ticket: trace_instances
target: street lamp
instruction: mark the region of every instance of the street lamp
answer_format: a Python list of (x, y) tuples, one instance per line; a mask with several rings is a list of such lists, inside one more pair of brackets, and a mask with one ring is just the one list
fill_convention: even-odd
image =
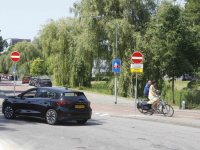
[[(116, 55), (115, 59), (117, 59), (117, 55), (118, 43), (118, 26), (114, 23), (107, 19), (102, 16), (91, 16), (92, 18), (103, 19), (104, 19), (109, 22), (115, 25), (116, 27)], [(115, 74), (115, 104), (117, 104), (117, 71)]]

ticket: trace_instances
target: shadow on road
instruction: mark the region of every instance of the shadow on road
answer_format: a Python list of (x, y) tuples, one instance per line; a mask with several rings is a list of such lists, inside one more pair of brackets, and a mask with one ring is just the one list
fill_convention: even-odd
[[(1, 113), (0, 114), (0, 131), (5, 129), (6, 130), (10, 130), (5, 127), (3, 127), (7, 124), (16, 124), (20, 125), (33, 124), (38, 125), (38, 123), (40, 124), (44, 124), (49, 125), (47, 124), (45, 119), (32, 117), (22, 116), (18, 116), (14, 119), (6, 119), (2, 113)], [(91, 120), (87, 120), (89, 121), (83, 125), (76, 123), (76, 121), (72, 121), (58, 122), (59, 123), (55, 126), (72, 126), (76, 127), (79, 126), (90, 126), (99, 125), (103, 125), (104, 122), (102, 121), (97, 120), (93, 119), (89, 119)], [(1, 110), (0, 108), (0, 113), (1, 111)], [(12, 127), (11, 130), (13, 130)]]

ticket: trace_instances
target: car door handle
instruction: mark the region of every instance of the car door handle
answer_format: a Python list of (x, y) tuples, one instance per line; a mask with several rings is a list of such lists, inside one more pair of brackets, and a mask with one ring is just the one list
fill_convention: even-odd
[(15, 99), (13, 102), (17, 102)]
[(29, 100), (27, 103), (31, 103)]
[(44, 102), (44, 104), (47, 104), (47, 102)]

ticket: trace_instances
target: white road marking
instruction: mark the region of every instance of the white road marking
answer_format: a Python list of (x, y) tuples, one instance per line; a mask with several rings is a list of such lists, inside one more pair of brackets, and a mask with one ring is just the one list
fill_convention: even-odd
[(107, 116), (109, 114), (101, 114), (103, 115), (98, 115), (101, 116)]
[(97, 115), (101, 113), (93, 113)]
[(100, 108), (109, 109), (114, 109), (112, 108), (102, 107)]

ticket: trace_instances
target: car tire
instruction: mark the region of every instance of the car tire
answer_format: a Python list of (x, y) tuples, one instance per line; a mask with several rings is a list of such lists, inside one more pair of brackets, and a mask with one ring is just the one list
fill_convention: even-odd
[(24, 82), (21, 83), (24, 84)]
[(79, 124), (85, 124), (87, 121), (87, 119), (83, 119), (85, 120), (77, 120), (75, 121)]
[(57, 116), (57, 112), (53, 109), (49, 109), (46, 113), (46, 120), (49, 125), (53, 125), (57, 124), (58, 121)]
[(6, 119), (13, 119), (17, 116), (14, 115), (14, 111), (11, 105), (6, 105), (4, 109), (4, 115)]

